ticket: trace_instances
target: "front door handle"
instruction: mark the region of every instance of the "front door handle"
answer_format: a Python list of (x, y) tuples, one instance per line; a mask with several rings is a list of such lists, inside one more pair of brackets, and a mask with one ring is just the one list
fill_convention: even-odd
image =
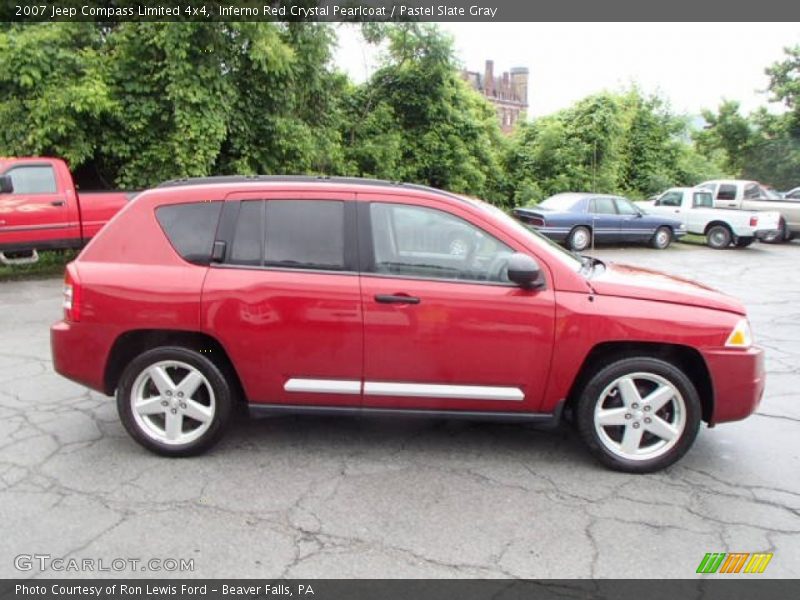
[(56, 207), (60, 206), (64, 206), (65, 202), (63, 201), (51, 201), (50, 203), (51, 205)]
[(387, 295), (385, 294), (378, 294), (374, 296), (376, 302), (380, 303), (403, 304), (420, 304), (420, 298), (402, 294)]

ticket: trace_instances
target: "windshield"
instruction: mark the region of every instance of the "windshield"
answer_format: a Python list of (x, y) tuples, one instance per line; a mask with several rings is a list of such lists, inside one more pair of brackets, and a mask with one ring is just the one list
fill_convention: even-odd
[(584, 261), (577, 255), (569, 251), (547, 238), (524, 225), (510, 216), (500, 209), (483, 201), (462, 196), (465, 199), (471, 202), (479, 208), (491, 214), (501, 220), (507, 226), (520, 233), (524, 238), (543, 250), (573, 270), (578, 271), (583, 267)]
[(551, 210), (568, 211), (572, 210), (581, 198), (581, 197), (574, 194), (557, 194), (550, 197), (541, 202), (538, 206)]

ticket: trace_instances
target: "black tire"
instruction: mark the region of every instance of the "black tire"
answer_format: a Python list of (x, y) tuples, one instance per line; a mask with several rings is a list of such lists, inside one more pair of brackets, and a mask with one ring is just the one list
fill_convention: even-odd
[(672, 242), (673, 236), (671, 228), (666, 226), (662, 226), (657, 229), (651, 239), (650, 244), (653, 248), (661, 250), (668, 248)]
[(584, 251), (590, 246), (591, 240), (591, 233), (588, 227), (582, 226), (574, 227), (567, 238), (567, 245), (569, 249), (578, 252)]
[[(616, 361), (592, 375), (578, 397), (575, 412), (577, 428), (585, 444), (598, 460), (611, 469), (632, 473), (647, 473), (660, 470), (676, 462), (687, 452), (696, 438), (702, 415), (700, 400), (696, 389), (684, 372), (670, 362), (653, 358), (625, 358)], [(646, 407), (648, 394), (663, 387), (666, 393), (675, 392), (655, 413)], [(633, 381), (639, 401), (637, 409), (624, 399), (631, 392), (622, 392), (614, 385), (629, 379)], [(596, 407), (611, 418), (620, 418), (625, 425), (596, 425)], [(635, 435), (640, 435), (634, 453), (626, 453), (622, 447), (629, 429)], [(650, 429), (665, 423), (670, 426), (674, 435), (669, 441), (653, 433)], [(606, 411), (618, 411), (616, 417)]]
[(730, 246), (733, 237), (729, 228), (724, 225), (718, 224), (709, 228), (706, 234), (707, 245), (714, 249), (724, 249)]
[(744, 236), (736, 239), (734, 243), (737, 248), (742, 248), (750, 246), (755, 241), (755, 237), (751, 236)]
[(767, 243), (773, 244), (782, 243), (790, 238), (787, 230), (787, 226), (785, 221), (782, 217), (779, 222), (779, 228), (777, 232), (772, 233), (765, 236), (761, 239), (762, 242)]
[[(131, 361), (122, 374), (117, 391), (117, 407), (120, 418), (125, 428), (134, 440), (147, 449), (163, 456), (178, 457), (192, 456), (205, 452), (220, 439), (230, 419), (233, 397), (231, 387), (219, 367), (206, 357), (195, 351), (182, 347), (167, 346), (146, 351)], [(177, 391), (188, 373), (199, 373), (204, 379), (193, 391), (184, 397), (183, 392), (171, 392), (168, 400), (148, 372), (151, 367), (158, 367), (165, 371), (171, 382), (178, 384), (173, 389)], [(133, 406), (137, 398), (143, 403), (150, 401), (154, 408), (157, 404), (165, 406), (152, 414), (134, 414)], [(175, 441), (168, 441), (168, 412), (179, 416), (180, 430)], [(204, 420), (196, 420), (192, 415), (201, 413)], [(158, 425), (163, 418), (163, 426)], [(159, 436), (159, 426), (163, 430)]]

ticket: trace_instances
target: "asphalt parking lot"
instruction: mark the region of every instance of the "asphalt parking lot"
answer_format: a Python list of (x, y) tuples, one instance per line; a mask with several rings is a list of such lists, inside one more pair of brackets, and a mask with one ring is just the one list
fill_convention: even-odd
[(665, 252), (635, 247), (598, 250), (600, 258), (654, 267), (696, 279), (739, 297), (748, 307), (757, 342), (767, 348), (768, 383), (766, 397), (756, 415), (744, 421), (702, 430), (692, 451), (677, 465), (656, 475), (634, 476), (607, 471), (592, 460), (568, 426), (546, 433), (525, 426), (434, 421), (286, 417), (237, 423), (212, 453), (196, 459), (168, 460), (151, 455), (128, 438), (117, 418), (114, 401), (56, 376), (50, 362), (48, 326), (60, 317), (61, 279), (0, 283), (0, 508), (3, 518), (0, 559), (1, 577), (146, 575), (132, 569), (85, 573), (15, 569), (15, 557), (27, 554), (110, 561), (114, 559), (194, 559), (194, 572), (161, 572), (157, 575), (207, 577), (534, 577), (691, 577), (706, 552), (774, 552), (764, 577), (800, 577), (800, 241), (788, 244), (722, 251), (679, 243)]

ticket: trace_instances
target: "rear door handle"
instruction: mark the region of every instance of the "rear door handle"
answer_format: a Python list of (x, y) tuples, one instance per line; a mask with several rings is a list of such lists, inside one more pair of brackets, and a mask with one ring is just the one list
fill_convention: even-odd
[(374, 296), (375, 301), (379, 303), (402, 304), (419, 304), (421, 300), (417, 297), (402, 294), (388, 295), (382, 294), (378, 294)]

